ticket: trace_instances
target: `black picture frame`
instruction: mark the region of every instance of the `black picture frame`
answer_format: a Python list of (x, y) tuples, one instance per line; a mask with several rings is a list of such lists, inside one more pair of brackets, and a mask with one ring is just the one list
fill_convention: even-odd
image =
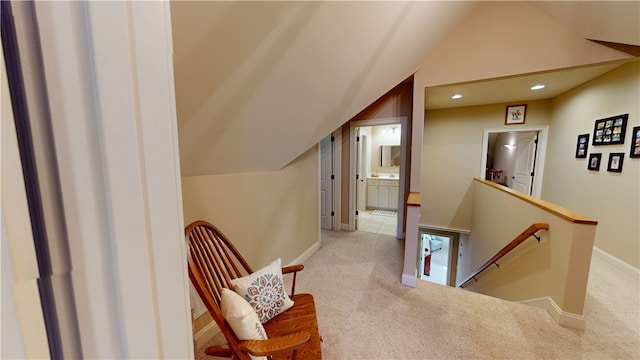
[(587, 156), (587, 152), (589, 141), (590, 134), (582, 134), (578, 136), (577, 140), (575, 158), (586, 158)]
[(631, 142), (630, 157), (633, 158), (640, 158), (640, 126), (637, 126), (633, 128), (633, 134), (632, 132)]
[(594, 125), (592, 145), (597, 146), (603, 145), (622, 144), (624, 143), (628, 114), (624, 114), (607, 118), (596, 120)]
[(593, 153), (589, 154), (589, 160), (587, 166), (588, 170), (599, 171), (601, 161), (602, 153)]
[(618, 173), (622, 172), (623, 164), (624, 157), (625, 153), (610, 153), (608, 162), (607, 171), (612, 172), (618, 172)]

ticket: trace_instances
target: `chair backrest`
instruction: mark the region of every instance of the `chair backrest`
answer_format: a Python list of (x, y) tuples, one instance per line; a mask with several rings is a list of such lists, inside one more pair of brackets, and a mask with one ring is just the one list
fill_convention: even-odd
[(191, 281), (213, 318), (224, 334), (230, 348), (234, 353), (239, 354), (237, 338), (223, 317), (220, 307), (220, 303), (222, 288), (232, 289), (230, 282), (233, 279), (245, 276), (254, 271), (219, 229), (205, 221), (197, 221), (188, 225), (185, 230), (186, 239), (188, 247), (188, 270)]

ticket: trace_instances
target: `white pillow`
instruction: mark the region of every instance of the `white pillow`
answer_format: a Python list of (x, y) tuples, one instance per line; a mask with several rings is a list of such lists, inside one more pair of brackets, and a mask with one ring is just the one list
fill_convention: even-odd
[(243, 340), (262, 340), (267, 339), (266, 333), (255, 311), (243, 298), (233, 291), (223, 287), (221, 297), (221, 308), (222, 314), (231, 327), (238, 339)]
[(234, 290), (248, 302), (253, 308), (257, 314), (261, 322), (265, 323), (272, 318), (293, 306), (293, 302), (289, 297), (284, 287), (281, 265), (281, 259), (279, 258), (271, 264), (251, 274), (244, 277), (231, 280)]

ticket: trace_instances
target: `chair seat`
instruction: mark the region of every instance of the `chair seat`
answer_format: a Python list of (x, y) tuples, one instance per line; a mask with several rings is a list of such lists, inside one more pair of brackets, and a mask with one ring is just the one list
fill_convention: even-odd
[[(322, 358), (321, 351), (320, 339), (315, 311), (315, 305), (313, 296), (309, 294), (297, 294), (292, 297), (294, 304), (291, 308), (271, 319), (263, 325), (268, 337), (284, 336), (299, 331), (308, 331), (311, 335), (311, 339), (305, 346), (297, 350), (296, 356), (296, 360), (312, 359), (317, 360)], [(291, 353), (274, 355), (272, 359), (290, 359)]]

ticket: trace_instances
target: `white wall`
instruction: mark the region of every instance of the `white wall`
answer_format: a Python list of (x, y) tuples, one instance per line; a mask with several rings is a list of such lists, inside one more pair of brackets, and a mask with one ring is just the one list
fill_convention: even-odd
[(169, 4), (161, 2), (36, 2), (47, 92), (51, 109), (51, 119), (71, 259), (74, 296), (83, 358), (193, 358), (191, 325), (189, 317), (188, 282), (183, 230), (173, 75)]
[[(395, 124), (393, 125), (389, 125), (375, 126), (371, 127), (372, 131), (371, 142), (371, 166), (372, 172), (385, 173), (399, 173), (399, 167), (395, 167), (381, 166), (380, 159), (380, 147), (387, 145), (401, 145), (401, 124)], [(395, 127), (395, 132), (391, 132), (392, 127)]]
[(517, 143), (517, 133), (499, 133), (496, 139), (492, 153), (494, 162), (493, 167), (494, 168), (503, 170), (503, 180), (509, 187), (511, 183), (511, 176), (513, 175), (513, 171), (515, 155), (515, 148), (505, 147), (505, 145), (513, 145)]
[[(542, 194), (543, 198), (563, 206), (590, 216), (598, 221), (595, 246), (637, 268), (640, 266), (640, 159), (629, 158), (632, 127), (640, 125), (640, 63), (636, 61), (616, 69), (565, 94), (552, 100), (547, 163)], [(589, 144), (588, 153), (602, 153), (602, 161), (600, 171), (587, 171), (587, 159), (575, 159), (575, 152), (578, 134), (590, 134), (590, 144), (593, 137), (594, 120), (629, 113), (625, 143), (621, 145), (594, 146)], [(625, 153), (622, 173), (607, 172), (608, 155), (613, 152)]]

